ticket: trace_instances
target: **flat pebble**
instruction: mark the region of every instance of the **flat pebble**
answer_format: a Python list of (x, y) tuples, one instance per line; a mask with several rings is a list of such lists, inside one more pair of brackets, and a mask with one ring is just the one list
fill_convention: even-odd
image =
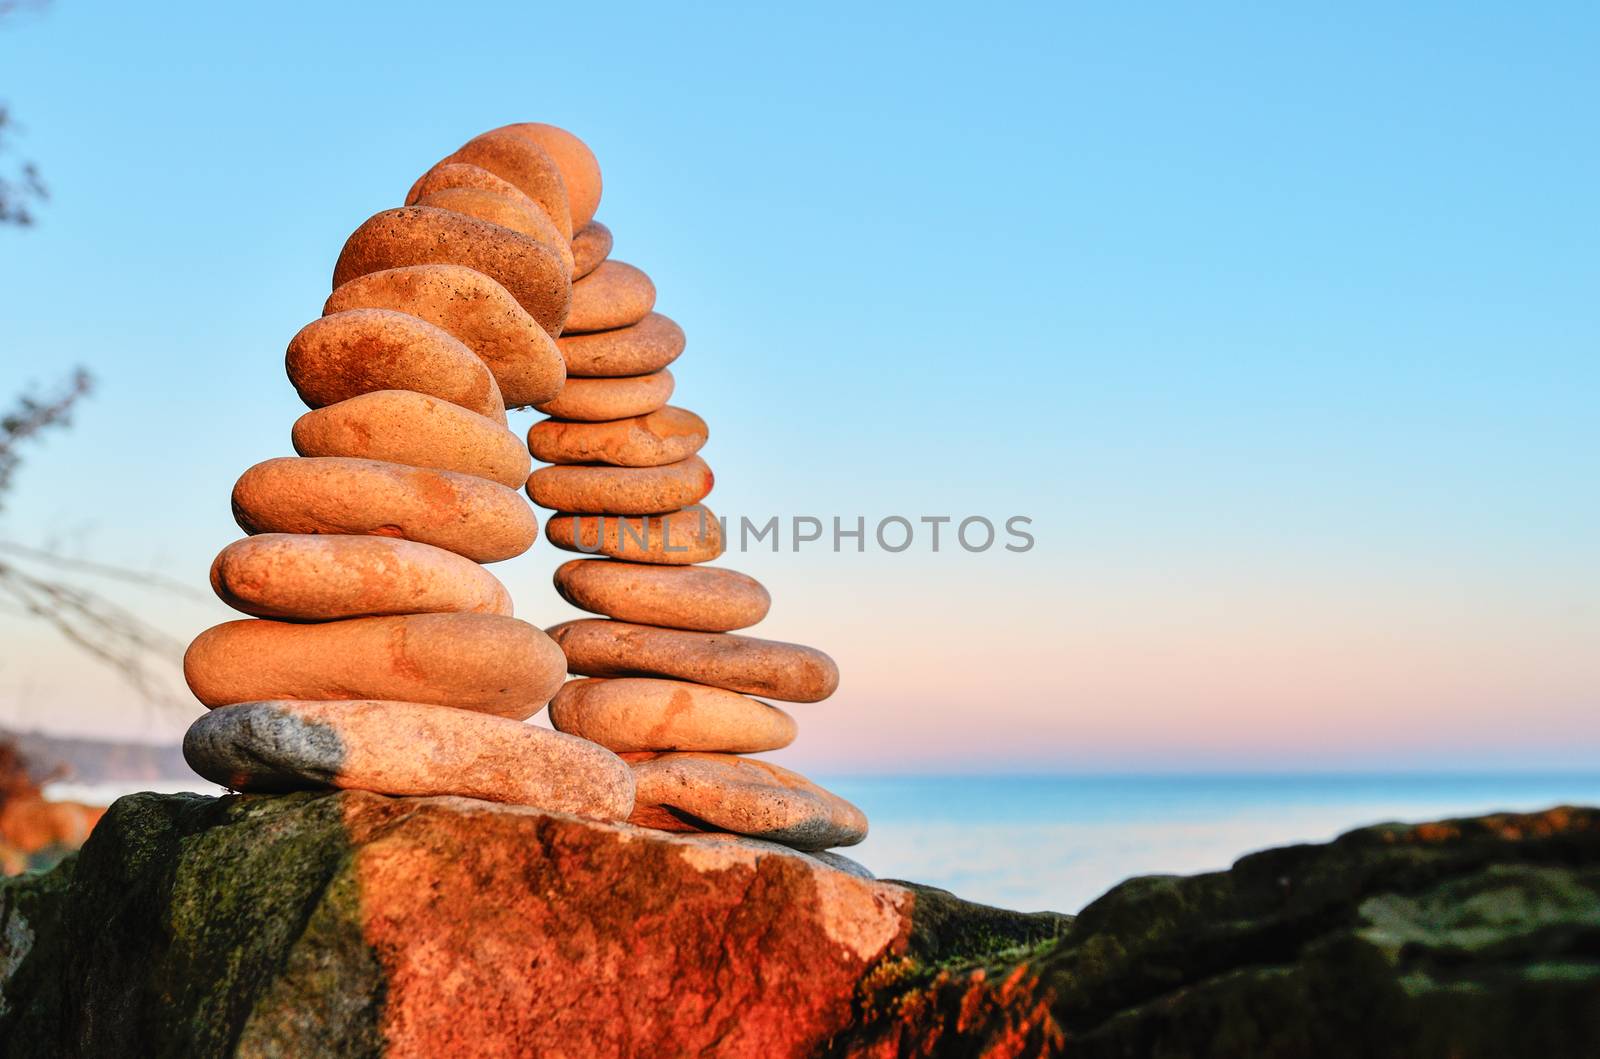
[(607, 330), (621, 328), (636, 324), (649, 314), (655, 302), (656, 294), (654, 284), (644, 272), (634, 266), (608, 258), (587, 275), (573, 283), (571, 307), (564, 330), (569, 333)]
[(550, 416), (571, 420), (592, 421), (605, 421), (646, 414), (665, 406), (675, 387), (675, 378), (665, 369), (651, 374), (626, 378), (581, 378), (569, 376), (561, 393), (554, 399), (534, 405), (538, 410)]
[(534, 423), (527, 436), (529, 450), (536, 459), (555, 464), (599, 463), (624, 467), (655, 467), (684, 460), (698, 452), (708, 438), (708, 427), (702, 418), (688, 410), (668, 406), (646, 415), (605, 422), (590, 422), (550, 419)]
[(816, 702), (827, 698), (838, 688), (839, 672), (832, 658), (817, 649), (801, 645), (739, 635), (689, 631), (601, 619), (579, 619), (554, 626), (548, 630), (567, 656), (570, 673), (598, 677), (665, 677), (793, 702)]
[(250, 536), (225, 547), (212, 563), (210, 579), (217, 596), (234, 609), (259, 617), (318, 621), (389, 614), (460, 612), (512, 615), (511, 594), (493, 574), (469, 559), (431, 545), (380, 536), (273, 534)]
[(636, 779), (636, 805), (630, 823), (672, 831), (723, 830), (811, 851), (857, 844), (867, 836), (867, 818), (857, 807), (799, 775), (769, 762), (721, 754), (675, 752), (632, 764)]
[(484, 614), (450, 613), (368, 617), (312, 624), (253, 619), (231, 621), (203, 631), (188, 648), (184, 660), (184, 675), (195, 696), (208, 707), (266, 699), (386, 699), (448, 706), (522, 719), (536, 713), (562, 685), (566, 664), (558, 647), (536, 627), (511, 617)]
[(765, 617), (770, 606), (770, 594), (756, 579), (730, 569), (704, 566), (665, 566), (607, 560), (573, 559), (561, 565), (554, 573), (555, 588), (569, 603), (578, 608), (628, 622), (710, 632), (725, 632), (754, 625)]
[(380, 389), (305, 413), (293, 426), (290, 439), (300, 456), (352, 457), (450, 471), (487, 479), (512, 488), (522, 488), (531, 468), (531, 458), (521, 438), (496, 421), (440, 399), (410, 391)]
[(664, 514), (695, 504), (709, 494), (714, 484), (714, 476), (704, 461), (696, 455), (675, 463), (658, 467), (627, 468), (565, 465), (537, 468), (530, 475), (525, 489), (535, 504), (555, 510), (591, 514), (626, 515)]
[(385, 795), (470, 797), (607, 820), (625, 819), (633, 809), (633, 771), (614, 755), (590, 742), (510, 719), (432, 705), (380, 700), (274, 701), (232, 703), (212, 711), (195, 722), (184, 737), (184, 757), (199, 775), (231, 789), (257, 793), (330, 787), (371, 791)]
[(776, 750), (792, 743), (798, 730), (794, 718), (783, 710), (735, 692), (682, 681), (639, 678), (583, 679), (568, 682), (556, 694), (549, 706), (551, 724), (558, 730), (586, 738), (617, 752), (693, 750), (741, 753)]
[(723, 553), (723, 537), (719, 520), (702, 504), (665, 515), (636, 518), (559, 513), (550, 515), (546, 527), (546, 538), (554, 545), (565, 550), (598, 554), (639, 563), (674, 565), (694, 564), (712, 561)]
[(290, 341), (286, 355), (286, 371), (298, 394), (309, 407), (318, 408), (377, 390), (410, 390), (446, 400), (505, 425), (504, 399), (492, 372), (468, 346), (444, 329), (417, 316), (385, 308), (360, 308), (326, 315), (305, 326)]
[(563, 334), (556, 342), (567, 362), (567, 374), (589, 378), (613, 378), (626, 375), (646, 375), (660, 370), (679, 358), (688, 340), (672, 317), (651, 313), (634, 325), (585, 335)]
[(491, 481), (468, 475), (369, 460), (337, 457), (287, 458), (267, 460), (248, 469), (235, 484), (232, 499), (236, 522), (249, 533), (366, 534), (411, 540), (444, 548), (478, 562), (494, 562), (520, 555), (536, 541), (539, 527), (532, 509), (515, 491)]

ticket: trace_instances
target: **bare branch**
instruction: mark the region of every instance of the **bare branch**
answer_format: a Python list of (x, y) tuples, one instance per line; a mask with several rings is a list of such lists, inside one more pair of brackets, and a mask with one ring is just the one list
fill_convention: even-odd
[(73, 406), (92, 389), (93, 379), (82, 367), (76, 369), (60, 394), (53, 399), (39, 399), (27, 393), (18, 398), (15, 409), (0, 416), (0, 508), (4, 507), (4, 498), (21, 457), (18, 450), (21, 442), (31, 439), (49, 428), (68, 425)]

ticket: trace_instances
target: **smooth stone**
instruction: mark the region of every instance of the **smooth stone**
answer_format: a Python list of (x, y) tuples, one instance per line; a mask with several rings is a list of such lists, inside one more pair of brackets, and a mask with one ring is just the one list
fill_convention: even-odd
[(674, 752), (631, 764), (636, 778), (635, 809), (629, 821), (637, 825), (672, 831), (726, 831), (809, 850), (859, 844), (867, 834), (867, 818), (857, 807), (797, 774), (765, 761), (720, 754)]
[(234, 542), (222, 550), (212, 564), (210, 575), (215, 594), (234, 609), (259, 617), (321, 621), (357, 617), (413, 613), (460, 612), (512, 615), (512, 602), (509, 592), (494, 575), (467, 558), (431, 545), (379, 536), (262, 534)]
[(610, 378), (647, 375), (661, 370), (680, 356), (686, 347), (686, 336), (679, 324), (663, 314), (652, 312), (631, 326), (584, 334), (565, 334), (557, 340), (570, 376)]
[(578, 230), (590, 223), (601, 201), (603, 185), (600, 166), (593, 152), (579, 137), (557, 126), (535, 122), (506, 124), (495, 132), (506, 131), (523, 136), (540, 145), (553, 159), (561, 174), (568, 201), (573, 229)]
[(554, 340), (505, 288), (485, 274), (465, 266), (449, 264), (425, 264), (385, 270), (358, 277), (334, 290), (323, 307), (325, 315), (362, 308), (393, 310), (409, 314), (447, 331), (482, 359), (496, 379), (505, 405), (513, 407), (549, 400), (560, 393), (566, 376), (565, 360)]
[(384, 308), (362, 308), (332, 313), (309, 323), (292, 338), (286, 352), (286, 371), (298, 394), (309, 407), (319, 408), (378, 390), (409, 390), (444, 399), (503, 425), (506, 421), (504, 399), (492, 372), (469, 347), (441, 327), (408, 313)]
[(575, 232), (571, 246), (573, 257), (573, 279), (577, 280), (590, 273), (609, 256), (614, 244), (613, 234), (607, 226), (597, 221), (591, 221)]
[(670, 372), (664, 369), (651, 374), (627, 378), (580, 378), (569, 376), (561, 393), (552, 400), (535, 404), (536, 409), (552, 417), (583, 421), (605, 421), (646, 414), (665, 406), (675, 388), (675, 380)]
[(564, 328), (565, 332), (585, 332), (618, 329), (636, 324), (649, 314), (655, 303), (656, 291), (653, 283), (642, 270), (620, 261), (608, 258), (587, 275), (572, 284), (571, 308)]
[[(467, 188), (492, 192), (526, 204), (543, 214), (542, 207), (513, 184), (479, 166), (466, 163), (451, 163), (441, 162), (432, 167), (414, 183), (407, 196), (407, 205), (412, 205), (425, 196), (441, 191), (458, 188)], [(551, 230), (556, 230), (552, 221)]]
[(708, 438), (708, 427), (701, 417), (687, 410), (669, 406), (646, 415), (605, 422), (589, 422), (549, 419), (534, 423), (527, 434), (528, 448), (534, 457), (544, 462), (556, 464), (598, 463), (624, 467), (654, 467), (682, 461), (698, 452)]
[(754, 625), (765, 617), (770, 607), (770, 594), (756, 579), (730, 569), (701, 566), (672, 567), (606, 560), (571, 559), (554, 571), (555, 588), (574, 607), (627, 622), (710, 632), (725, 632)]
[(463, 796), (609, 820), (624, 819), (633, 809), (633, 771), (613, 754), (589, 742), (511, 719), (433, 705), (381, 700), (269, 700), (225, 705), (199, 718), (184, 735), (184, 757), (199, 775), (236, 791), (271, 792), (323, 787), (363, 790), (398, 796)]
[(839, 673), (834, 661), (822, 651), (806, 646), (739, 635), (687, 631), (618, 621), (586, 618), (558, 624), (547, 631), (566, 653), (570, 673), (598, 677), (664, 677), (793, 702), (816, 702), (828, 698), (838, 687)]
[(445, 263), (469, 267), (485, 274), (505, 288), (550, 336), (558, 335), (566, 319), (571, 299), (570, 275), (560, 254), (545, 244), (504, 227), (436, 207), (411, 206), (383, 211), (366, 220), (346, 241), (334, 269), (333, 284), (335, 289), (355, 278), (375, 272), (412, 265)]
[(562, 465), (538, 468), (530, 474), (526, 487), (527, 494), (536, 504), (555, 510), (589, 514), (628, 515), (666, 514), (695, 504), (709, 494), (714, 484), (714, 476), (704, 461), (696, 455), (662, 467), (628, 468)]
[(574, 264), (572, 248), (540, 206), (519, 191), (513, 196), (481, 188), (457, 187), (433, 190), (419, 196), (414, 204), (451, 210), (513, 230), (537, 240), (555, 250), (562, 258), (569, 274)]
[(531, 458), (521, 438), (493, 420), (437, 398), (409, 391), (382, 389), (304, 413), (294, 425), (290, 437), (297, 453), (306, 457), (349, 457), (450, 471), (475, 476), (513, 488), (523, 487), (531, 468)]
[(791, 744), (797, 733), (796, 721), (786, 711), (738, 693), (694, 683), (646, 678), (583, 679), (566, 682), (549, 704), (549, 718), (556, 730), (580, 736), (618, 752), (655, 751), (710, 751), (742, 753), (776, 750)]
[(336, 457), (283, 457), (265, 461), (246, 470), (234, 487), (232, 499), (236, 521), (247, 533), (360, 534), (398, 538), (434, 545), (481, 563), (500, 561), (524, 553), (538, 537), (538, 523), (533, 511), (514, 490), (475, 476), (370, 460)]
[(561, 513), (552, 514), (546, 524), (546, 537), (555, 547), (642, 563), (672, 565), (698, 564), (714, 560), (723, 553), (723, 536), (719, 520), (702, 504), (662, 516), (632, 518)]
[(567, 665), (558, 647), (535, 626), (508, 616), (453, 613), (368, 617), (312, 624), (253, 619), (230, 621), (200, 633), (183, 658), (185, 678), (196, 697), (207, 707), (274, 698), (317, 700), (361, 698), (426, 703), (524, 719), (539, 711), (562, 685)]
[[(505, 129), (495, 129), (474, 138), (440, 162), (472, 164), (486, 169), (517, 187), (537, 203), (547, 214), (565, 239), (570, 240), (575, 229), (565, 182), (557, 163), (545, 148), (530, 138)], [(414, 201), (409, 193), (406, 201)]]

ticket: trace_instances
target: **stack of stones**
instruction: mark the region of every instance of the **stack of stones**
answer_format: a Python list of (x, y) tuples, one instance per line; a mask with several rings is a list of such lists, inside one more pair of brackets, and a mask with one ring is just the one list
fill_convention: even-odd
[(506, 407), (550, 402), (562, 391), (566, 369), (555, 339), (570, 316), (575, 228), (587, 225), (601, 197), (599, 166), (581, 141), (554, 126), (520, 123), (478, 136), (429, 170), (412, 188), (405, 207), (382, 211), (356, 229), (339, 256), (324, 314), (295, 335), (287, 350), (287, 375), (310, 410), (292, 426), (295, 457), (268, 460), (245, 471), (232, 492), (234, 514), (248, 536), (223, 549), (212, 567), (212, 585), (225, 603), (250, 616), (202, 632), (185, 655), (185, 675), (194, 694), (210, 709), (185, 736), (185, 754), (197, 773), (234, 789), (258, 792), (329, 785), (400, 795), (460, 794), (616, 820), (633, 810), (634, 776), (627, 763), (592, 742), (522, 723), (544, 706), (565, 679), (564, 654), (540, 628), (515, 619), (506, 587), (482, 565), (518, 556), (537, 540), (537, 520), (517, 490), (529, 471), (528, 453), (507, 425)]
[(557, 547), (603, 557), (568, 561), (555, 572), (556, 589), (574, 606), (606, 617), (568, 622), (547, 630), (565, 653), (569, 671), (584, 677), (565, 684), (549, 705), (554, 728), (594, 741), (629, 760), (637, 781), (634, 823), (665, 830), (744, 835), (815, 852), (862, 841), (868, 823), (858, 808), (793, 772), (744, 754), (781, 749), (796, 738), (796, 721), (785, 711), (751, 696), (795, 702), (820, 702), (836, 690), (839, 672), (830, 657), (810, 647), (731, 634), (763, 620), (771, 601), (760, 583), (735, 570), (706, 566), (724, 551), (720, 523), (701, 502), (713, 487), (713, 474), (697, 453), (707, 440), (707, 425), (696, 413), (666, 404), (675, 384), (667, 367), (685, 348), (684, 331), (654, 309), (655, 286), (640, 269), (608, 258), (613, 236), (603, 225), (593, 222), (577, 231), (571, 313), (558, 343), (570, 378), (560, 396), (536, 406), (550, 417), (531, 426), (527, 447), (547, 465), (529, 475), (526, 491), (536, 504), (551, 509), (545, 535)]

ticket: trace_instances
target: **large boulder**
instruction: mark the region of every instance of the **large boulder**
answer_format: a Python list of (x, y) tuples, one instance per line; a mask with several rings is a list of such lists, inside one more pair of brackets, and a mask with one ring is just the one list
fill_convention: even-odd
[(1071, 918), (984, 908), (931, 888), (867, 880), (809, 856), (748, 840), (675, 835), (462, 799), (396, 799), (346, 792), (221, 798), (135, 796), (116, 803), (80, 853), (49, 872), (0, 883), (0, 1054), (8, 1056), (1034, 1056), (1574, 1056), (1600, 1054), (1600, 811), (1574, 809), (1354, 832), (1333, 843), (1258, 853), (1215, 875), (1132, 879)]
[[(394, 799), (363, 792), (221, 797), (137, 795), (117, 801), (76, 859), (0, 891), (0, 1056), (597, 1056), (635, 1054), (812, 1055), (852, 1021), (861, 984), (875, 967), (906, 953), (918, 926), (914, 891), (852, 875), (816, 858), (757, 841), (679, 836), (467, 799)], [(995, 912), (989, 947), (1035, 940), (1057, 931), (1060, 917)]]

